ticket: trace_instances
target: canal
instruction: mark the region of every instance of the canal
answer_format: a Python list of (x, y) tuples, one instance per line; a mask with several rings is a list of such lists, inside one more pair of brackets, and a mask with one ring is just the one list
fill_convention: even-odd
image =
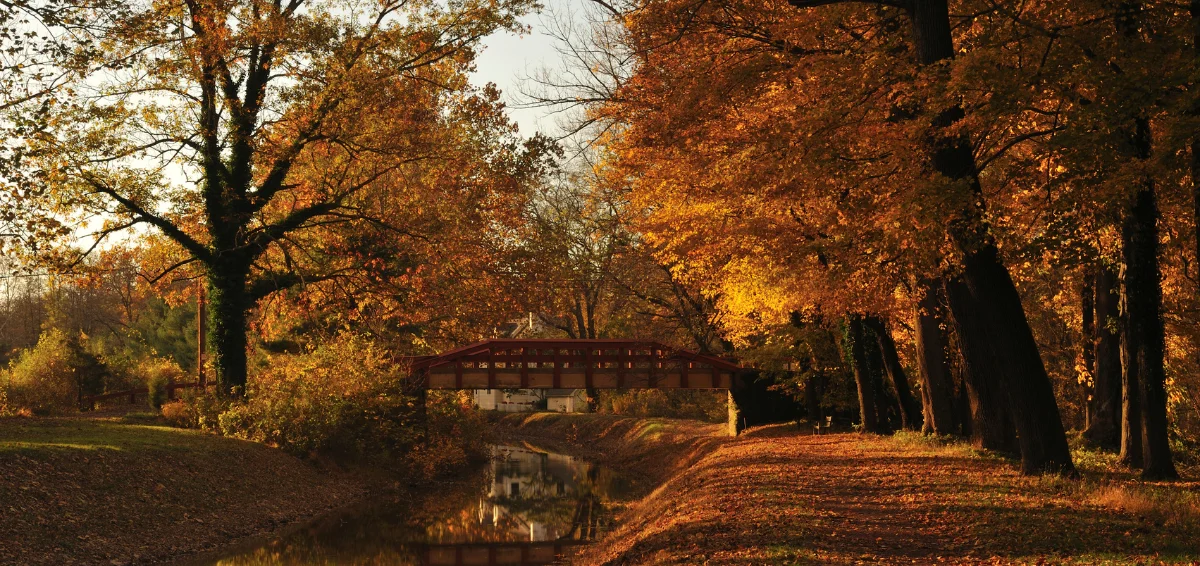
[(385, 566), (395, 565), (547, 565), (577, 552), (612, 528), (614, 513), (632, 498), (632, 484), (613, 471), (573, 457), (526, 447), (493, 445), (490, 463), (467, 477), (405, 498), (384, 498), (350, 512), (336, 514), (254, 547), (197, 562), (196, 566), (321, 565)]

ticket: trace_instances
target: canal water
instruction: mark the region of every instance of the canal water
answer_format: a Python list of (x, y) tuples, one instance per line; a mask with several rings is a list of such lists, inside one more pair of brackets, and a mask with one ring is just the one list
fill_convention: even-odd
[(327, 518), (255, 548), (199, 563), (213, 566), (310, 565), (390, 566), (395, 565), (548, 565), (576, 552), (612, 527), (614, 512), (631, 497), (633, 486), (611, 470), (568, 456), (516, 446), (493, 446), (491, 464), (464, 480), (411, 499), (376, 502), (352, 513)]

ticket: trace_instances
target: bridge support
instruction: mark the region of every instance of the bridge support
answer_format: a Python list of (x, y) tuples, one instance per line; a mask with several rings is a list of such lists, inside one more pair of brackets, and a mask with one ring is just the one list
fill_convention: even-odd
[(739, 433), (741, 429), (741, 413), (735, 400), (732, 390), (727, 390), (727, 402), (728, 414), (727, 429), (730, 436), (736, 437)]
[(774, 388), (776, 381), (771, 375), (754, 370), (745, 369), (735, 373), (732, 377), (729, 395), (730, 431), (735, 435), (748, 427), (773, 423), (782, 423), (795, 420), (804, 415), (803, 403)]

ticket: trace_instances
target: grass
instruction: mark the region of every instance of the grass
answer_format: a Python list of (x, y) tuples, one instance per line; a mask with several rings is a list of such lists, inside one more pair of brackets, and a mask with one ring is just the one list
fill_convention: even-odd
[(58, 450), (109, 451), (139, 453), (201, 450), (207, 452), (224, 449), (226, 441), (196, 431), (134, 423), (141, 419), (135, 416), (97, 420), (80, 418), (60, 419), (10, 419), (0, 426), (0, 454), (12, 452), (35, 458)]

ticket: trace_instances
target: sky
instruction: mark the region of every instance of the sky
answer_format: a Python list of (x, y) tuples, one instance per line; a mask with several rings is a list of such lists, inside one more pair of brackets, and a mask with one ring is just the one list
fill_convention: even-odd
[(528, 137), (538, 132), (553, 136), (557, 133), (556, 117), (549, 108), (515, 108), (523, 100), (519, 92), (527, 77), (534, 75), (541, 69), (554, 69), (562, 66), (564, 61), (556, 48), (555, 40), (548, 35), (552, 14), (574, 16), (582, 15), (585, 0), (544, 0), (550, 7), (542, 12), (525, 16), (521, 21), (530, 29), (526, 34), (518, 35), (507, 32), (498, 32), (484, 39), (484, 45), (477, 58), (476, 69), (471, 81), (479, 87), (491, 81), (501, 89), (510, 117), (518, 124), (522, 137)]

